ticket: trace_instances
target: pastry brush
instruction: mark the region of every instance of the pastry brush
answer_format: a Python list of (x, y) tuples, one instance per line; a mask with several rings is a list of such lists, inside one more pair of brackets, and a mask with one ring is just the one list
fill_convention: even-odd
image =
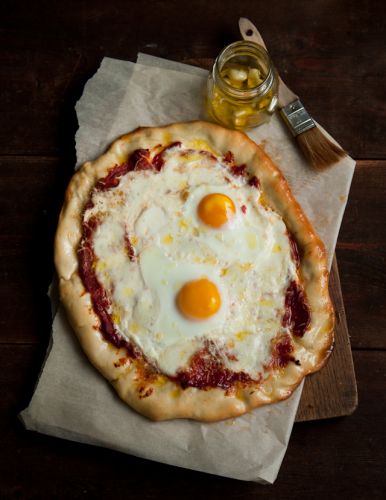
[[(342, 148), (327, 138), (325, 134), (317, 127), (314, 121), (301, 102), (296, 94), (290, 90), (279, 76), (279, 88), (278, 105), (282, 118), (295, 138), (307, 161), (313, 166), (319, 168), (325, 168), (335, 163), (347, 153)], [(259, 32), (252, 22), (245, 18), (239, 18), (239, 28), (243, 39), (254, 42), (266, 48), (265, 44)]]

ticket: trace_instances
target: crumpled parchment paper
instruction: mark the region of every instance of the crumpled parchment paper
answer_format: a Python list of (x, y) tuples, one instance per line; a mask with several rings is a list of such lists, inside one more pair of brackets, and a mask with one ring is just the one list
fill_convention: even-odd
[[(144, 458), (223, 476), (266, 483), (274, 483), (287, 447), (302, 390), (302, 384), (287, 401), (263, 407), (235, 419), (209, 424), (185, 420), (152, 422), (134, 412), (119, 399), (112, 388), (87, 360), (66, 320), (63, 307), (53, 308), (53, 333), (51, 346), (30, 405), (19, 415), (27, 429), (71, 440), (107, 447)], [(111, 142), (120, 135), (140, 126), (157, 126), (179, 121), (206, 118), (203, 104), (207, 75), (205, 70), (139, 53), (137, 64), (105, 58), (95, 76), (86, 83), (83, 95), (76, 107), (79, 123), (76, 141), (78, 165), (101, 154)], [(355, 164), (348, 156), (327, 171), (315, 172), (306, 165), (292, 139), (278, 117), (274, 115), (270, 122), (247, 133), (251, 138), (262, 145), (285, 174), (295, 195), (327, 246), (330, 264), (346, 202)]]

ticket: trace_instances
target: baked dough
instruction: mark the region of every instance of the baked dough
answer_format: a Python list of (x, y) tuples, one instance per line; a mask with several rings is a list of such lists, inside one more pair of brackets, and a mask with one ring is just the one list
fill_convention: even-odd
[[(60, 217), (55, 242), (55, 263), (59, 278), (60, 295), (70, 322), (85, 352), (92, 363), (114, 387), (123, 401), (140, 413), (154, 420), (162, 420), (176, 418), (188, 418), (204, 421), (215, 421), (243, 414), (259, 406), (288, 398), (306, 375), (320, 369), (325, 363), (332, 349), (333, 341), (334, 314), (328, 291), (328, 272), (325, 249), (298, 203), (294, 198), (284, 177), (265, 152), (243, 133), (202, 121), (180, 123), (158, 128), (140, 128), (116, 140), (105, 154), (93, 161), (87, 162), (75, 173), (66, 191), (64, 204)], [(82, 220), (90, 196), (98, 180), (105, 178), (114, 167), (125, 163), (133, 152), (139, 149), (153, 149), (160, 145), (166, 146), (177, 141), (189, 144), (200, 144), (202, 148), (223, 158), (231, 150), (238, 165), (245, 164), (248, 175), (257, 177), (267, 205), (281, 216), (297, 244), (300, 256), (299, 274), (310, 315), (310, 322), (303, 336), (292, 335), (291, 360), (273, 368), (261, 381), (235, 382), (230, 388), (212, 387), (184, 387), (176, 380), (154, 369), (144, 356), (130, 353), (123, 343), (121, 348), (108, 341), (101, 330), (101, 319), (95, 311), (91, 294), (86, 289), (79, 269), (79, 247), (83, 235)]]

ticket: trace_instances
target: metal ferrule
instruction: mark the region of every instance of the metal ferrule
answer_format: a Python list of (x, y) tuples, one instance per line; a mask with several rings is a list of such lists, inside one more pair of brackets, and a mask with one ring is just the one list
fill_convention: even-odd
[(288, 127), (294, 136), (296, 136), (314, 127), (315, 127), (315, 123), (307, 111), (304, 107), (299, 99), (291, 103), (284, 107), (280, 111), (282, 116)]

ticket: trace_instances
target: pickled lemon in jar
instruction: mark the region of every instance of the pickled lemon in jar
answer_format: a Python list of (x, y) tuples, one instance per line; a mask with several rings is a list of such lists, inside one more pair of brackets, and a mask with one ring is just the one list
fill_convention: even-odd
[(266, 50), (261, 46), (253, 42), (240, 41), (227, 46), (220, 54), (216, 60), (208, 80), (208, 88), (207, 103), (209, 115), (216, 121), (228, 127), (238, 129), (248, 129), (259, 125), (267, 121), (276, 108), (277, 103), (278, 81), (276, 70), (273, 66)]

